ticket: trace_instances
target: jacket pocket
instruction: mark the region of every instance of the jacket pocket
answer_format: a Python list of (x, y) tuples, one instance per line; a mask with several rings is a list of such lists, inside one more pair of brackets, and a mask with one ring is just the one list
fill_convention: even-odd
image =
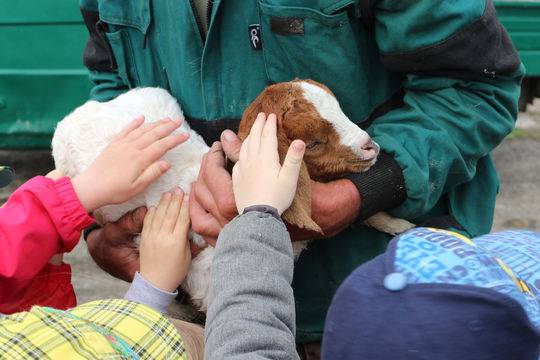
[(113, 33), (105, 33), (108, 39), (116, 59), (117, 67), (119, 75), (129, 88), (137, 87), (140, 83), (139, 75), (136, 64), (135, 57), (131, 40), (127, 30), (125, 29), (121, 29)]
[(100, 1), (99, 10), (101, 20), (110, 24), (136, 28), (145, 35), (151, 22), (150, 4), (150, 0), (130, 1), (132, 0), (103, 0), (105, 1)]
[(363, 107), (354, 97), (363, 94), (368, 85), (369, 71), (373, 68), (372, 63), (373, 53), (378, 54), (377, 48), (372, 35), (368, 36), (361, 23), (356, 1), (328, 1), (310, 2), (298, 0), (298, 3), (315, 3), (317, 8), (294, 6), (281, 6), (279, 0), (259, 2), (261, 38), (267, 76), (270, 83), (289, 81), (297, 77), (303, 79), (309, 78), (327, 85), (334, 93), (342, 105), (343, 110), (349, 117), (358, 121), (367, 115), (368, 107)]
[(131, 88), (141, 85), (139, 71), (137, 68), (137, 62), (138, 58), (146, 56), (143, 52), (145, 45), (147, 32), (151, 21), (150, 4), (149, 0), (136, 1), (124, 0), (105, 0), (100, 2), (99, 7), (100, 19), (109, 25), (109, 32), (104, 33), (108, 39), (117, 62), (119, 75), (127, 85)]
[[(261, 17), (261, 34), (268, 78), (274, 82), (288, 81), (296, 76), (305, 78), (310, 77), (321, 80), (323, 74), (335, 76), (339, 69), (351, 69), (352, 64), (358, 64), (356, 45), (356, 38), (351, 25), (348, 13), (344, 10), (333, 14), (326, 14), (316, 9), (294, 7), (276, 6), (260, 3)], [(343, 74), (345, 78), (349, 78), (350, 74)]]

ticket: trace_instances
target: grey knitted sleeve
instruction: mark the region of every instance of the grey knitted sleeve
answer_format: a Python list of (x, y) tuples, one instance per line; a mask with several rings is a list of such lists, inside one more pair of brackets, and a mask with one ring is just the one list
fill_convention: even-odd
[(166, 315), (168, 306), (172, 303), (178, 292), (170, 293), (160, 289), (154, 286), (143, 278), (137, 270), (133, 281), (124, 298), (124, 299), (144, 304), (158, 310), (161, 314)]
[(298, 359), (295, 342), (295, 312), (293, 291), (290, 285), (293, 277), (293, 255), (290, 237), (283, 223), (271, 214), (257, 211), (249, 211), (237, 217), (221, 230), (212, 266), (212, 275), (206, 324), (206, 342), (205, 359), (236, 359), (240, 358), (259, 359)]

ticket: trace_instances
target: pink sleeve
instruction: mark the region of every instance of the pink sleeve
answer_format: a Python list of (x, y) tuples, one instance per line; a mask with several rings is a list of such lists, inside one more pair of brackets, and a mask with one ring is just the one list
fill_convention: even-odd
[(93, 219), (84, 209), (80, 203), (74, 191), (69, 178), (65, 177), (55, 181), (49, 178), (38, 176), (25, 183), (10, 196), (4, 207), (0, 208), (0, 302), (4, 301), (33, 281), (34, 277), (40, 272), (54, 254), (68, 252), (72, 250), (78, 242), (83, 229), (93, 223)]

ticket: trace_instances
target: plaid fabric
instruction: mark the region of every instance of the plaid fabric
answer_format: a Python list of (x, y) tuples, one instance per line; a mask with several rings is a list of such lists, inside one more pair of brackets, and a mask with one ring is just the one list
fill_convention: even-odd
[(174, 326), (168, 319), (155, 310), (147, 306), (126, 300), (115, 299), (96, 301), (81, 305), (66, 311), (43, 307), (35, 307), (26, 312), (0, 317), (0, 358), (7, 359), (116, 359), (187, 359), (182, 339)]

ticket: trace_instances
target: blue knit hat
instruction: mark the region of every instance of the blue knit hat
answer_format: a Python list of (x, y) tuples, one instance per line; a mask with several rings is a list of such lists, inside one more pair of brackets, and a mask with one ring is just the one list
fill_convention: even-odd
[(410, 360), (505, 360), (538, 359), (540, 340), (540, 306), (538, 301), (540, 281), (540, 234), (522, 231), (508, 231), (486, 235), (470, 240), (458, 234), (434, 229), (416, 228), (393, 239), (385, 253), (355, 270), (338, 289), (327, 315), (323, 340), (323, 359)]
[(0, 188), (2, 188), (10, 184), (12, 180), (13, 180), (15, 176), (15, 172), (11, 167), (7, 166), (0, 166)]

